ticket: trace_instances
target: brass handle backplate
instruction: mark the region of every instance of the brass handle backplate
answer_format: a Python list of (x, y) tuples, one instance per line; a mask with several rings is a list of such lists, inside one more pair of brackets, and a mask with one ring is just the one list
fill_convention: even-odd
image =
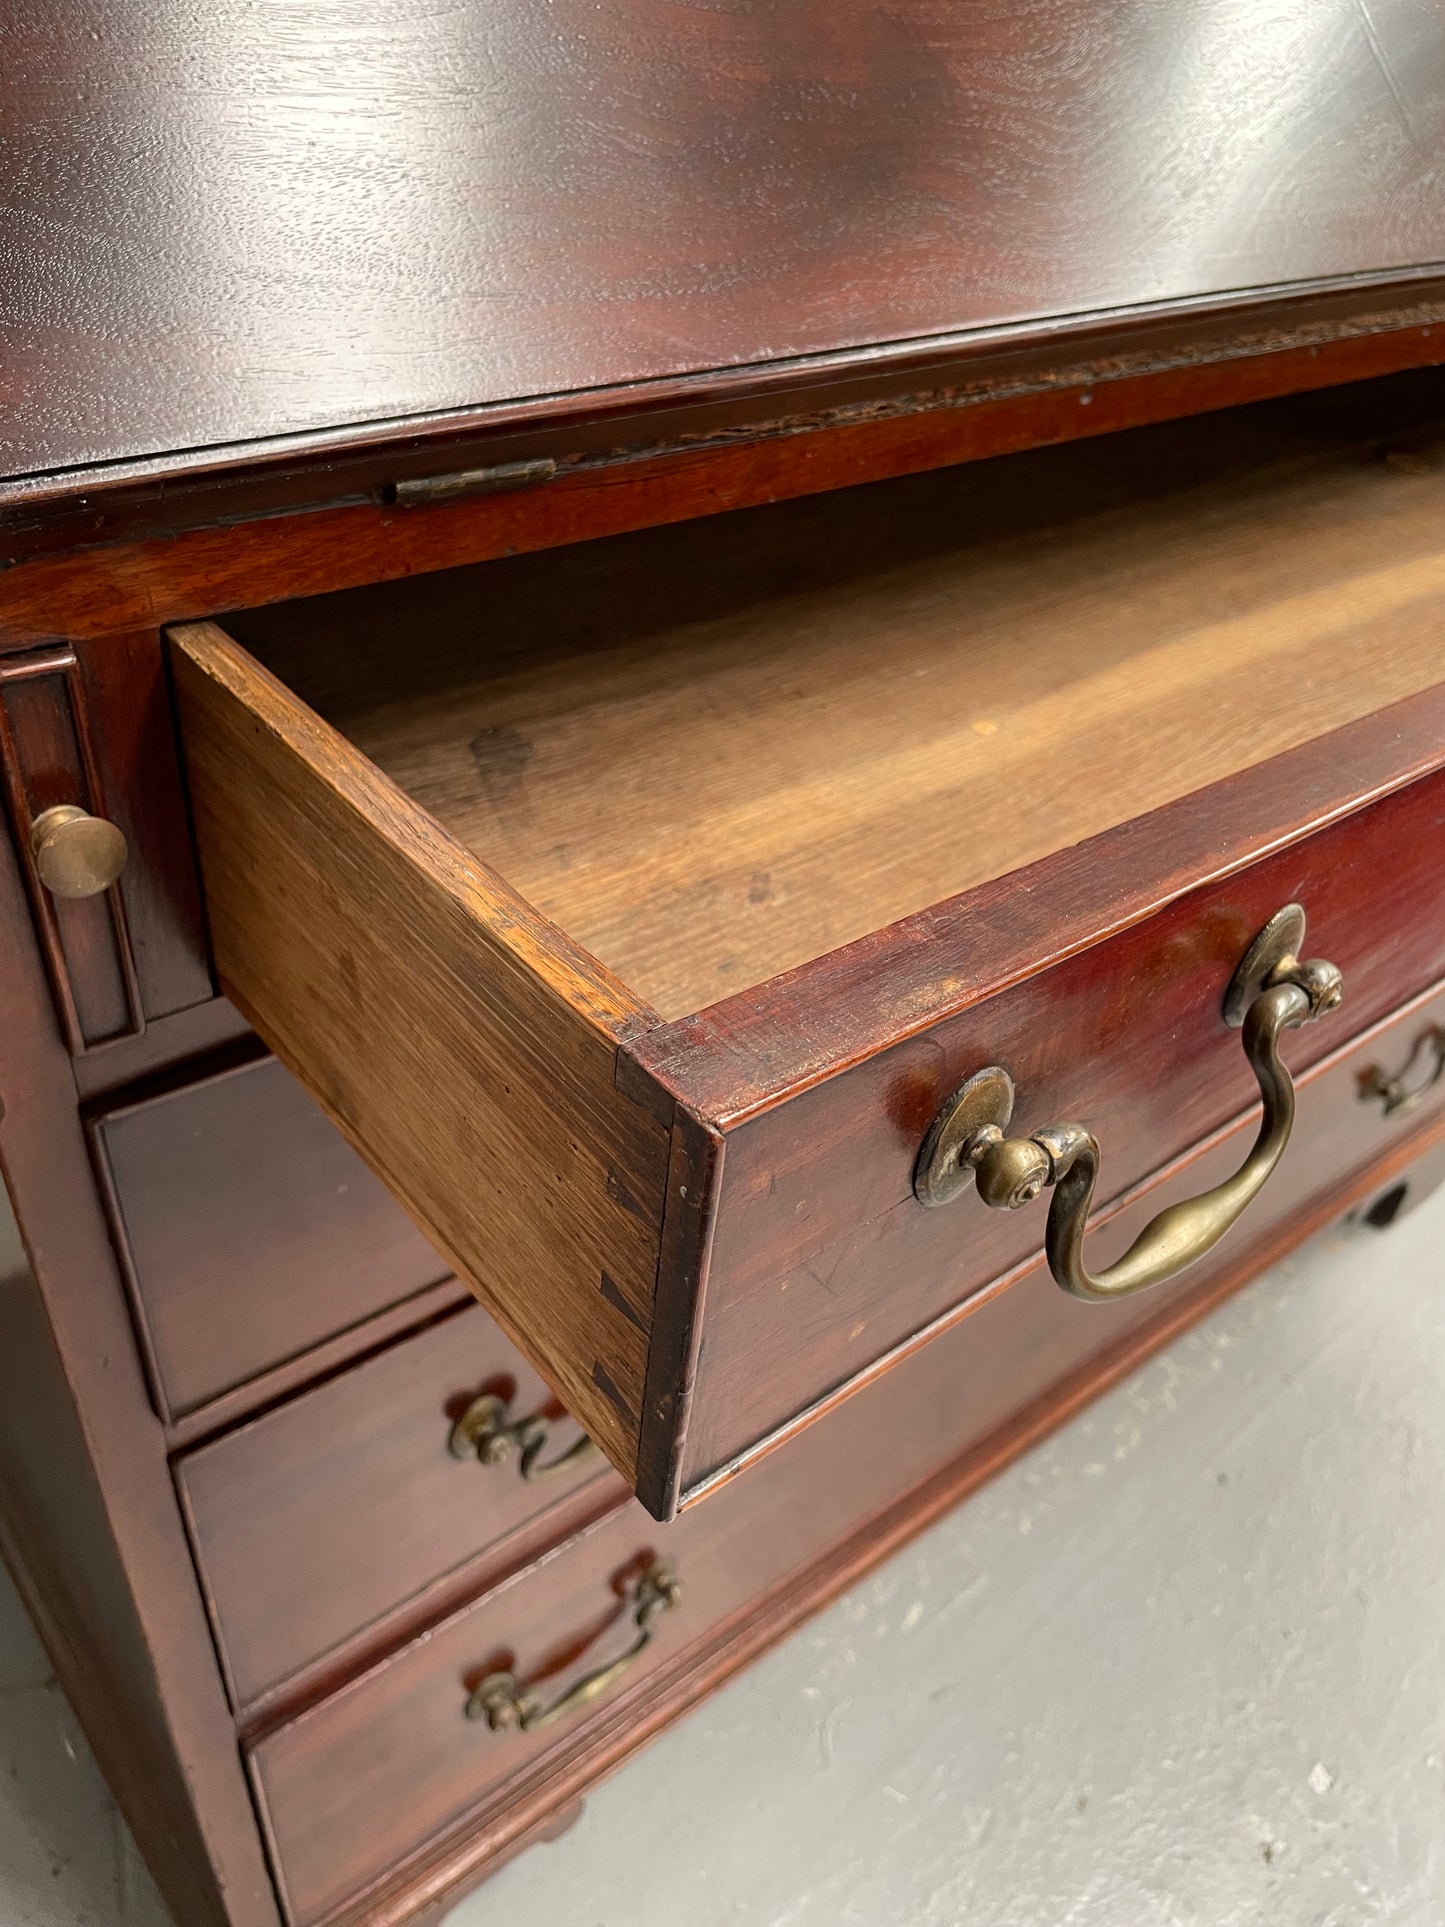
[[(1376, 1099), (1381, 1102), (1384, 1114), (1388, 1118), (1404, 1117), (1416, 1110), (1428, 1094), (1445, 1076), (1445, 1026), (1430, 1027), (1417, 1039), (1405, 1064), (1399, 1072), (1391, 1076), (1375, 1066), (1361, 1077), (1361, 1097), (1367, 1100)], [(1417, 1066), (1425, 1066), (1425, 1075), (1417, 1081)]]
[(992, 1065), (971, 1077), (954, 1093), (931, 1127), (915, 1168), (914, 1193), (926, 1205), (942, 1205), (973, 1184), (990, 1208), (1017, 1209), (1053, 1186), (1045, 1237), (1046, 1258), (1055, 1281), (1075, 1298), (1107, 1302), (1168, 1281), (1205, 1256), (1229, 1230), (1272, 1174), (1288, 1142), (1295, 1116), (1295, 1089), (1278, 1053), (1280, 1035), (1338, 1006), (1344, 989), (1340, 971), (1325, 961), (1300, 961), (1306, 914), (1297, 903), (1276, 913), (1247, 949), (1228, 986), (1222, 1010), (1226, 1022), (1242, 1029), (1244, 1052), (1259, 1085), (1265, 1111), (1256, 1142), (1236, 1174), (1198, 1197), (1169, 1207), (1148, 1223), (1123, 1258), (1099, 1275), (1089, 1273), (1081, 1249), (1099, 1172), (1100, 1146), (1088, 1128), (1075, 1123), (1049, 1124), (1021, 1138), (1004, 1135), (1013, 1111), (1014, 1085), (1006, 1070)]
[(550, 1460), (541, 1458), (551, 1434), (552, 1421), (539, 1413), (509, 1421), (507, 1400), (495, 1394), (483, 1394), (474, 1400), (453, 1426), (448, 1440), (450, 1453), (460, 1459), (475, 1457), (483, 1465), (501, 1464), (516, 1453), (521, 1477), (532, 1482), (576, 1467), (599, 1456), (596, 1446), (585, 1434)]
[(652, 1562), (636, 1582), (630, 1594), (635, 1637), (620, 1655), (587, 1673), (548, 1705), (531, 1689), (521, 1687), (512, 1672), (498, 1672), (485, 1677), (471, 1693), (464, 1708), (467, 1719), (486, 1722), (493, 1731), (517, 1730), (531, 1732), (549, 1725), (602, 1698), (631, 1667), (653, 1639), (656, 1618), (681, 1602), (681, 1583), (670, 1560)]
[(90, 814), (74, 804), (53, 806), (36, 818), (31, 828), (31, 847), (39, 879), (53, 896), (65, 899), (82, 899), (100, 895), (113, 886), (123, 872), (129, 853), (125, 835), (113, 822)]

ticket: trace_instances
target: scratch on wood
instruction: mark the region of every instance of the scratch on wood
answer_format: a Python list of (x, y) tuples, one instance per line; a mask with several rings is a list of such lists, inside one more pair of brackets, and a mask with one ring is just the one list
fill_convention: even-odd
[(1417, 142), (1419, 137), (1405, 93), (1384, 46), (1367, 0), (1355, 0), (1370, 51), (1389, 92), (1403, 130), (1412, 143)]

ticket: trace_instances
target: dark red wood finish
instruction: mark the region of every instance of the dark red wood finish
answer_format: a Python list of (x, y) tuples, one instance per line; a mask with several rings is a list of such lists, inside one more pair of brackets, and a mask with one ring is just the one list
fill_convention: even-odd
[(71, 1077), (9, 839), (0, 836), (0, 976), (6, 1018), (0, 1029), (0, 1165), (28, 1258), (5, 1267), (0, 1303), (0, 1538), (57, 1672), (148, 1861), (155, 1868), (177, 1920), (195, 1927), (277, 1927), (277, 1913), (235, 1748), (223, 1687), (167, 1465), (164, 1434), (149, 1405), (105, 1222), (93, 1185)]
[[(696, 1656), (780, 1586), (847, 1539), (859, 1518), (872, 1517), (960, 1456), (979, 1453), (1018, 1412), (1030, 1413), (1137, 1333), (1171, 1323), (1270, 1252), (1277, 1234), (1320, 1197), (1352, 1195), (1363, 1173), (1427, 1130), (1445, 1107), (1445, 1086), (1413, 1124), (1388, 1119), (1360, 1094), (1369, 1067), (1404, 1059), (1416, 1034), (1445, 1015), (1445, 989), (1438, 988), (1303, 1079), (1298, 1140), (1251, 1233), (1234, 1251), (1220, 1249), (1190, 1281), (1110, 1307), (1085, 1306), (1059, 1292), (1040, 1264), (975, 1304), (966, 1318), (794, 1441), (786, 1453), (746, 1471), (697, 1511), (660, 1528), (630, 1502), (542, 1565), (486, 1596), (254, 1747), (253, 1765), (288, 1902), (301, 1927), (327, 1920), (386, 1920), (386, 1911), (345, 1907), (356, 1891), (406, 1865), (432, 1831), (453, 1828), (467, 1816), (484, 1833), (569, 1758), (649, 1717), (650, 1702), (679, 1688)], [(468, 1689), (502, 1664), (551, 1692), (628, 1640), (624, 1592), (642, 1563), (659, 1554), (673, 1558), (684, 1583), (683, 1604), (661, 1619), (654, 1645), (616, 1695), (580, 1727), (497, 1735), (461, 1716)], [(1181, 1160), (1164, 1181), (1129, 1203), (1099, 1239), (1106, 1255), (1168, 1198), (1215, 1181), (1241, 1157), (1249, 1116)]]
[[(915, 1155), (942, 1100), (975, 1069), (1001, 1062), (1017, 1080), (1020, 1126), (1079, 1118), (1104, 1145), (1101, 1196), (1114, 1196), (1231, 1115), (1253, 1090), (1236, 1034), (1221, 1021), (1222, 991), (1251, 937), (1284, 902), (1315, 909), (1308, 947), (1340, 965), (1348, 985), (1346, 1011), (1289, 1039), (1286, 1060), (1301, 1067), (1431, 982), (1445, 964), (1445, 928), (1426, 878), (1445, 858), (1445, 686), (1436, 689), (639, 1040), (634, 1054), (715, 1132), (709, 1203), (687, 1202), (691, 1243), (659, 1286), (663, 1330), (676, 1333), (647, 1404), (655, 1434), (638, 1494), (658, 1514), (774, 1435), (1042, 1241), (1038, 1214), (989, 1214), (969, 1198), (930, 1212), (910, 1195)], [(681, 1425), (660, 1403), (682, 1360)]]
[(161, 1415), (172, 1421), (448, 1277), (447, 1267), (297, 1083), (271, 1058), (228, 1065), (209, 1076), (100, 1111), (90, 1122), (100, 1170), (112, 1208), (116, 1235)]
[(1365, 280), (1262, 297), (1246, 293), (1179, 310), (1144, 310), (1098, 318), (1056, 317), (1029, 330), (789, 361), (574, 396), (531, 398), (491, 410), (338, 430), (266, 443), (184, 451), (92, 471), (82, 495), (68, 474), (0, 480), (0, 555), (7, 564), (66, 549), (123, 543), (266, 514), (391, 499), (398, 482), (541, 458), (556, 461), (559, 478), (635, 479), (642, 466), (689, 454), (715, 457), (740, 440), (809, 438), (809, 463), (823, 473), (847, 452), (872, 477), (912, 449), (955, 461), (993, 436), (1003, 449), (1094, 432), (1088, 411), (1102, 402), (1116, 424), (1355, 381), (1440, 360), (1445, 278), (1426, 272), (1392, 289)]
[[(174, 738), (155, 637), (122, 636), (89, 658), (62, 644), (0, 658), (0, 781), (61, 1028), (76, 1055), (140, 1036), (149, 1021), (211, 999), (212, 987), (201, 924), (199, 894), (181, 795)], [(130, 853), (119, 883), (99, 897), (77, 900), (55, 898), (43, 887), (30, 852), (32, 827), (44, 811), (65, 803), (114, 820), (126, 834)]]
[[(1362, 1167), (1389, 1159), (1394, 1146), (1421, 1120), (1436, 1117), (1445, 1107), (1445, 1088), (1433, 1087), (1416, 1110), (1390, 1116), (1369, 1084), (1373, 1071), (1393, 1072), (1410, 1059), (1412, 1047), (1445, 1019), (1445, 993), (1437, 983), (1386, 1019), (1338, 1046), (1297, 1077), (1300, 1107), (1296, 1133), (1278, 1171), (1230, 1240), (1170, 1291), (1223, 1274), (1318, 1198)], [(1157, 1211), (1218, 1184), (1240, 1165), (1260, 1121), (1258, 1101), (1117, 1195), (1096, 1213), (1089, 1231), (1089, 1263), (1103, 1268), (1119, 1257)], [(1034, 1236), (980, 1291), (913, 1333), (819, 1401), (804, 1417), (805, 1423), (819, 1420), (949, 1330), (1023, 1275), (1042, 1274), (1042, 1234), (1046, 1204), (1032, 1213)], [(883, 1226), (874, 1241), (880, 1263), (906, 1263), (897, 1226)], [(736, 1476), (738, 1462), (723, 1462), (717, 1478)]]
[[(300, 504), (307, 512), (267, 514), (267, 491), (245, 497), (239, 523), (201, 521), (188, 497), (174, 529), (158, 509), (151, 539), (122, 530), (107, 545), (69, 550), (49, 521), (11, 520), (15, 565), (0, 572), (0, 649), (70, 637), (106, 637), (138, 627), (403, 577), (1140, 425), (1437, 364), (1445, 353), (1445, 305), (1388, 310), (1320, 329), (1266, 329), (1214, 342), (1204, 321), (1161, 356), (1127, 353), (1128, 329), (1098, 336), (1093, 360), (1078, 364), (1065, 337), (1018, 374), (1005, 366), (977, 383), (961, 380), (910, 398), (883, 397), (840, 416), (786, 413), (804, 406), (807, 394), (773, 397), (774, 414), (744, 414), (715, 433), (649, 447), (646, 425), (630, 429), (643, 443), (597, 465), (563, 460), (552, 484), (410, 509), (388, 503), (385, 486)], [(107, 534), (82, 522), (72, 539)], [(538, 445), (529, 439), (507, 450), (530, 455)]]
[[(72, 1060), (62, 1046), (19, 873), (0, 839), (0, 1156), (32, 1261), (0, 1294), (0, 1531), (63, 1683), (183, 1927), (277, 1927), (278, 1911), (167, 1458), (306, 1384), (320, 1387), (214, 1447), (304, 1512), (268, 1442), (293, 1424), (335, 1452), (325, 1415), (394, 1372), (400, 1401), (373, 1416), (401, 1450), (432, 1451), (434, 1404), (410, 1430), (405, 1348), (328, 1378), (452, 1307), (453, 1282), (274, 1070), (257, 1069), (167, 1096), (122, 1085), (237, 1038), (236, 1014), (213, 1002), (157, 635), (164, 622), (380, 581), (1439, 362), (1445, 354), (1445, 228), (1431, 170), (1445, 98), (1441, 6), (1329, 0), (1300, 19), (1092, 0), (885, 9), (585, 10), (469, 9), (397, 19), (304, 8), (287, 37), (230, 1), (184, 18), (0, 4), (0, 169), (15, 193), (0, 256), (0, 651), (75, 653), (102, 786), (134, 853), (121, 890), (148, 1032)], [(1305, 1175), (1184, 1290), (1105, 1313), (1067, 1304), (1040, 1273), (971, 1301), (959, 1326), (673, 1528), (654, 1528), (634, 1506), (412, 1645), (413, 1607), (347, 1637), (335, 1667), (369, 1671), (263, 1741), (259, 1769), (288, 1866), (316, 1904), (374, 1882), (336, 1927), (434, 1922), (465, 1885), (568, 1812), (591, 1781), (1268, 1257), (1441, 1141), (1436, 1113), (1404, 1137), (1366, 1115), (1360, 1142), (1321, 1135)], [(809, 977), (810, 1044), (787, 980), (658, 1042), (664, 1084), (675, 1045), (742, 1151), (784, 1091), (811, 1098), (822, 1066), (915, 1047), (897, 1006), (910, 986), (936, 1010), (938, 949), (961, 940), (945, 913), (887, 939), (892, 998), (873, 1002), (877, 946), (823, 960)], [(1060, 883), (1049, 903), (994, 891), (962, 1007), (1129, 926), (1248, 848), (1258, 858), (1325, 814), (1323, 774), (1295, 800), (1244, 781), (1206, 815), (1155, 818), (1104, 852), (1098, 897)], [(671, 1534), (688, 1560), (689, 1597), (641, 1690), (539, 1751), (461, 1725), (459, 1695), (492, 1640), (555, 1656), (599, 1622), (616, 1565)], [(404, 509), (390, 499), (398, 479), (545, 455), (559, 479), (534, 491)], [(711, 1222), (694, 1201), (667, 1224), (672, 1357), (688, 1360)], [(118, 1174), (138, 1346), (75, 1104), (104, 1096), (98, 1143)], [(900, 1168), (900, 1124), (845, 1106), (827, 1129), (840, 1156), (855, 1125)], [(682, 1119), (673, 1175), (705, 1180), (722, 1136)], [(326, 1662), (256, 1709), (257, 1730), (336, 1683)], [(1378, 757), (1429, 761), (1421, 721)], [(452, 1578), (413, 1608), (451, 1611)], [(656, 1490), (674, 1476), (669, 1412)]]
[(73, 651), (63, 647), (12, 656), (0, 664), (0, 767), (16, 847), (47, 965), (58, 1016), (69, 1046), (75, 1053), (144, 1031), (145, 1019), (128, 921), (118, 886), (86, 899), (55, 897), (44, 887), (31, 852), (36, 823), (56, 806), (77, 806), (99, 817), (107, 816), (77, 659)]
[(135, 8), (10, 0), (0, 24), (0, 166), (14, 196), (0, 279), (1, 470), (12, 475), (76, 469), (170, 451), (628, 385), (970, 331), (1017, 329), (1041, 318), (1190, 302), (1223, 291), (1374, 275), (1445, 258), (1445, 221), (1432, 164), (1445, 132), (1445, 26), (1435, 0), (1316, 0), (1306, 12), (1243, 11), (1230, 0), (1035, 0), (849, 8), (808, 0), (678, 12), (662, 0), (505, 4), (398, 15), (358, 0), (315, 0), (278, 35), (269, 17), (230, 0), (170, 18)]
[(516, 1456), (494, 1466), (448, 1452), (450, 1427), (476, 1395), (490, 1391), (508, 1400), (509, 1418), (540, 1414), (556, 1419), (546, 1458), (563, 1453), (581, 1437), (546, 1389), (479, 1307), (471, 1305), (181, 1459), (176, 1473), (234, 1699), (251, 1717), (299, 1672), (350, 1647), (405, 1609), (409, 1623), (444, 1610), (450, 1601), (567, 1530), (584, 1487), (590, 1508), (616, 1500), (624, 1488), (597, 1457), (533, 1483), (522, 1480)]

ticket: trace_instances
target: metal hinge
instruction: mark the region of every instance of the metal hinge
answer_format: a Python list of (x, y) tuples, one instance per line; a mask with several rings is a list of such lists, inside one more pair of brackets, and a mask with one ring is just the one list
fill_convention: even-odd
[(388, 485), (384, 492), (386, 499), (400, 506), (417, 506), (443, 502), (467, 495), (509, 491), (532, 486), (552, 480), (559, 466), (553, 458), (540, 458), (432, 476), (404, 480)]

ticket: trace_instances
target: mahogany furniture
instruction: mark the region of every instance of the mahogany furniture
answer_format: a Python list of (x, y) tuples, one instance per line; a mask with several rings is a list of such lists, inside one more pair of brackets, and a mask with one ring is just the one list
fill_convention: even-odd
[(179, 1923), (194, 1927), (390, 1927), (435, 1920), (501, 1857), (564, 1826), (596, 1777), (1263, 1264), (1345, 1211), (1381, 1225), (1445, 1171), (1445, 226), (1432, 165), (1445, 119), (1445, 24), (1434, 7), (1026, 6), (463, 8), (421, 17), (316, 3), (275, 22), (224, 0), (177, 20), (0, 3), (0, 764), (7, 834), (0, 841), (0, 1536), (65, 1685)]

